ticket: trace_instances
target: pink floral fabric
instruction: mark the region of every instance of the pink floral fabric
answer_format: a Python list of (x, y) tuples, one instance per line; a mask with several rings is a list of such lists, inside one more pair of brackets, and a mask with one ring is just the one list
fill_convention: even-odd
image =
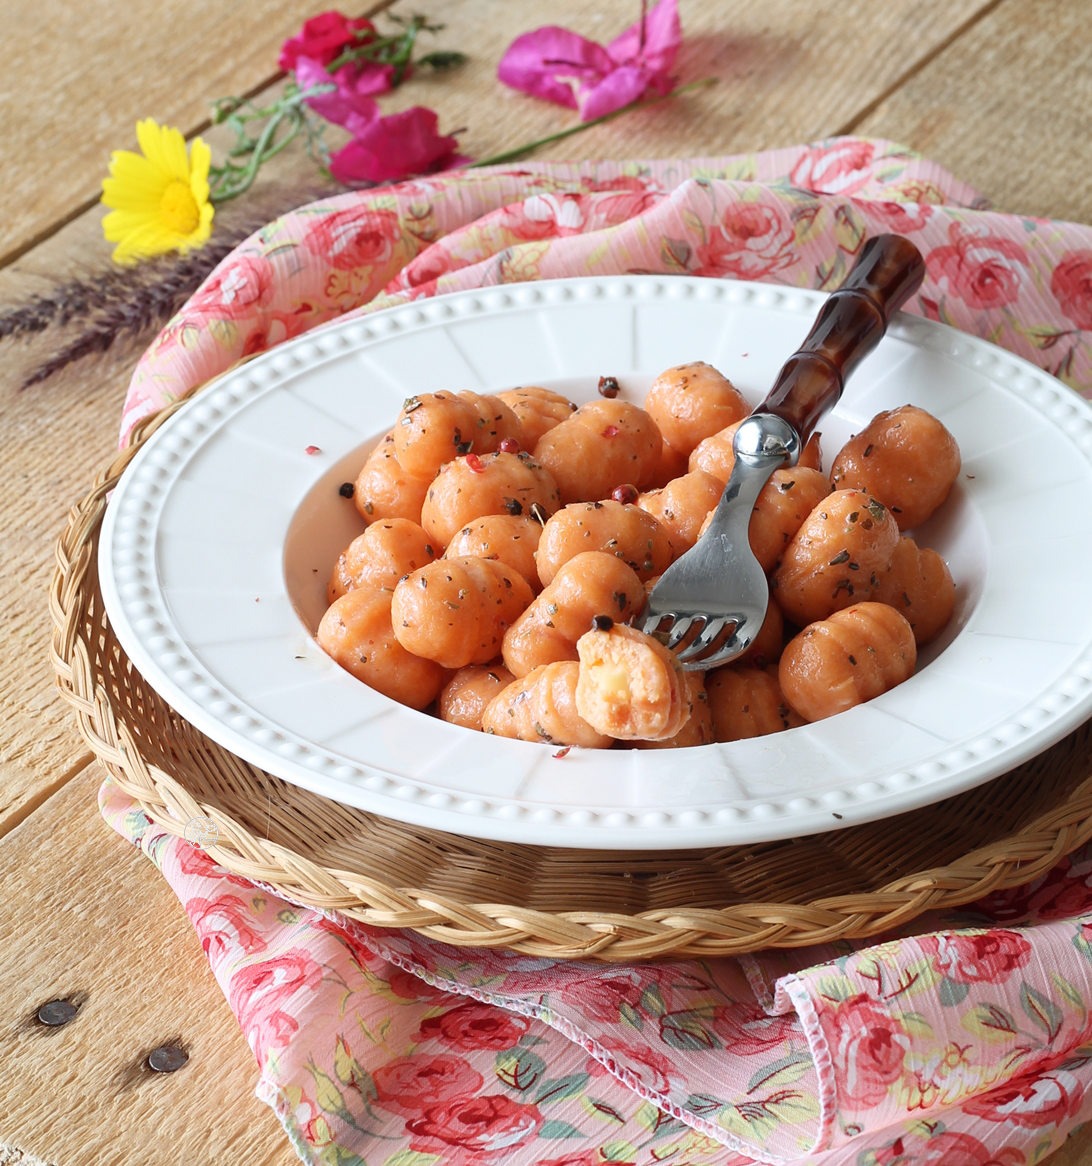
[(149, 348), (134, 373), (124, 410), (123, 441), (136, 421), (247, 356), (333, 320), (451, 291), (504, 283), (574, 276), (643, 272), (755, 279), (821, 289), (838, 287), (867, 235), (892, 230), (910, 236), (926, 257), (928, 275), (908, 310), (988, 338), (1046, 369), (1083, 393), (1092, 392), (1092, 227), (992, 212), (979, 194), (924, 157), (886, 141), (844, 138), (805, 146), (724, 158), (640, 162), (532, 163), (441, 174), (378, 190), (347, 193), (302, 207), (269, 224), (230, 254)]
[(99, 795), (105, 819), (153, 860), (180, 898), (260, 1067), (258, 1095), (275, 1109), (302, 1161), (311, 1164), (367, 1163), (376, 1166), (650, 1166), (663, 1161), (685, 1166), (1031, 1166), (1092, 1114), (1092, 914), (1092, 851), (1090, 844), (1032, 885), (985, 899), (954, 916), (918, 919), (911, 934), (868, 946), (851, 944), (730, 959), (623, 966), (598, 966), (455, 948), (408, 933), (385, 932), (299, 906), (218, 867), (205, 852), (163, 832), (108, 780)]
[[(260, 1067), (259, 1095), (275, 1109), (303, 1162), (379, 1166), (595, 1166), (608, 1162), (689, 1166), (1031, 1166), (1092, 1114), (1092, 845), (1072, 855), (1033, 885), (992, 896), (951, 917), (928, 917), (888, 940), (728, 959), (608, 968), (453, 948), (407, 933), (387, 933), (301, 907), (216, 867), (206, 853), (166, 834), (107, 781), (100, 797), (105, 818), (156, 863), (183, 904)], [(246, 356), (333, 320), (463, 288), (574, 275), (643, 272), (764, 279), (794, 286), (836, 288), (868, 234), (892, 229), (913, 238), (926, 257), (928, 278), (909, 310), (988, 337), (1092, 396), (1092, 228), (994, 213), (977, 193), (925, 158), (887, 142), (848, 138), (755, 155), (688, 161), (522, 165), (438, 176), (314, 203), (269, 224), (230, 255), (158, 337), (136, 369), (125, 407), (123, 441), (136, 421)]]

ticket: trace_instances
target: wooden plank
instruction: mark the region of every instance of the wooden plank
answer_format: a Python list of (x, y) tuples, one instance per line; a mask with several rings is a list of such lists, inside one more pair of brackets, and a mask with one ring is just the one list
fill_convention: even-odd
[(1092, 185), (1088, 180), (1089, 111), (1092, 107), (1092, 76), (1088, 5), (1072, 0), (1005, 0), (860, 122), (848, 125), (861, 134), (894, 137), (932, 157), (986, 194), (1001, 210), (1088, 223), (1092, 220)]
[[(674, 71), (682, 83), (715, 76), (718, 84), (647, 111), (632, 114), (541, 150), (535, 157), (560, 159), (689, 157), (761, 150), (831, 135), (989, 4), (987, 0), (907, 0), (865, 5), (826, 0), (802, 5), (798, 0), (680, 0), (684, 40)], [(421, 103), (441, 111), (441, 130), (468, 127), (460, 139), (462, 149), (479, 160), (577, 123), (576, 113), (505, 88), (495, 78), (496, 64), (514, 37), (541, 23), (559, 24), (605, 44), (632, 22), (638, 5), (627, 0), (613, 0), (590, 7), (582, 0), (552, 0), (547, 10), (505, 0), (446, 0), (428, 5), (428, 11), (447, 26), (436, 38), (436, 47), (467, 52), (472, 60), (457, 72), (428, 76), (383, 100), (389, 111)], [(404, 0), (391, 9), (407, 14), (417, 8)]]
[(1071, 1134), (1066, 1142), (1062, 1144), (1054, 1154), (1048, 1156), (1044, 1161), (1049, 1161), (1052, 1166), (1088, 1166), (1092, 1161), (1092, 1124), (1084, 1124)]
[(248, 92), (274, 78), (279, 45), (317, 10), (312, 0), (139, 0), (121, 5), (112, 0), (15, 0), (5, 6), (6, 27), (18, 29), (19, 49), (8, 57), (0, 93), (0, 125), (4, 125), (6, 157), (18, 160), (7, 177), (6, 213), (0, 227), (0, 264), (35, 242), (41, 234), (97, 198), (111, 149), (136, 149), (134, 124), (147, 115), (190, 132), (207, 120), (210, 98)]
[[(272, 1111), (254, 1097), (258, 1069), (179, 902), (149, 860), (108, 828), (98, 814), (95, 797), (103, 772), (89, 765), (40, 811), (3, 839), (0, 894), (6, 906), (0, 925), (0, 944), (8, 957), (0, 964), (0, 1013), (6, 1018), (0, 1036), (0, 1161), (6, 1145), (60, 1166), (108, 1163), (184, 1161), (194, 1166), (246, 1163), (258, 1166), (287, 1166), (298, 1161)], [(178, 1037), (189, 1051), (189, 1061), (174, 1074), (155, 1073), (138, 1068), (149, 1050)], [(74, 1020), (59, 1029), (48, 1029), (33, 1020), (42, 1003), (76, 993), (87, 997)]]
[[(678, 69), (684, 80), (718, 75), (718, 85), (652, 110), (622, 118), (543, 151), (543, 156), (576, 158), (708, 154), (757, 149), (823, 135), (886, 90), (910, 63), (925, 55), (979, 8), (984, 0), (901, 0), (874, 9), (866, 23), (846, 5), (828, 2), (803, 9), (791, 0), (683, 0), (685, 42)], [(52, 546), (66, 513), (110, 453), (133, 353), (88, 360), (43, 386), (19, 393), (21, 376), (55, 339), (48, 335), (28, 346), (8, 343), (0, 376), (0, 403), (6, 422), (0, 437), (0, 454), (7, 469), (0, 497), (10, 520), (0, 532), (0, 550), (8, 567), (0, 581), (0, 597), (13, 650), (0, 665), (0, 705), (7, 716), (0, 740), (0, 834), (16, 822), (86, 756), (63, 705), (52, 695), (47, 653), (49, 630), (42, 599), (52, 566)], [(422, 103), (437, 108), (445, 128), (468, 125), (464, 146), (479, 156), (492, 154), (574, 123), (574, 113), (502, 88), (494, 78), (496, 63), (508, 42), (544, 17), (529, 6), (497, 0), (438, 0), (429, 10), (448, 26), (425, 46), (460, 49), (473, 55), (469, 65), (448, 74), (419, 76), (383, 102), (388, 110)], [(47, 287), (58, 273), (99, 268), (109, 261), (95, 208), (0, 272), (0, 304)], [(607, 41), (633, 17), (630, 0), (611, 0), (591, 12), (576, 0), (558, 0), (549, 17)], [(314, 168), (299, 152), (277, 159), (270, 172), (288, 181), (313, 181)], [(202, 82), (206, 94), (242, 87), (219, 79), (220, 42)], [(217, 153), (228, 141), (221, 128), (206, 135)], [(39, 224), (57, 212), (46, 201), (35, 208)], [(161, 48), (156, 71), (169, 74), (174, 67)], [(219, 212), (222, 220), (245, 209), (245, 200)], [(96, 43), (89, 55), (108, 60), (107, 48)], [(146, 108), (131, 100), (130, 117)], [(416, 6), (404, 2), (399, 9), (409, 15)], [(267, 61), (277, 55), (267, 43)]]
[[(96, 473), (116, 452), (118, 426), (128, 380), (143, 344), (122, 344), (117, 352), (80, 361), (45, 383), (20, 391), (24, 376), (59, 344), (57, 329), (29, 340), (5, 343), (0, 368), (0, 405), (5, 423), (0, 428), (0, 500), (6, 519), (0, 526), (0, 610), (4, 611), (0, 665), (0, 836), (20, 821), (91, 757), (77, 734), (70, 711), (55, 692), (48, 654), (51, 631), (46, 595), (54, 564), (54, 547), (70, 509), (88, 490)], [(101, 237), (100, 209), (87, 213), (0, 272), (0, 303), (11, 303), (31, 293), (48, 290), (59, 273), (100, 270), (109, 260), (109, 249)], [(300, 159), (272, 167), (272, 178), (301, 173), (308, 184), (314, 176)], [(286, 208), (307, 198), (293, 187), (276, 202), (266, 202), (271, 181), (258, 196), (264, 206)], [(242, 203), (225, 210), (225, 220), (245, 209)]]

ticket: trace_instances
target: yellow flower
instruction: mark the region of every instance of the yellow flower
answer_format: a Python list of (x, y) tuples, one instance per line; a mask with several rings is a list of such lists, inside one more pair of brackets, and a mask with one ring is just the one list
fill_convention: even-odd
[(102, 203), (111, 209), (102, 222), (106, 241), (117, 243), (112, 259), (121, 264), (130, 264), (139, 259), (175, 250), (186, 251), (203, 244), (210, 235), (214, 209), (209, 200), (208, 176), (211, 157), (210, 149), (201, 138), (195, 138), (188, 158), (184, 138), (178, 129), (159, 125), (151, 117), (137, 123), (136, 130), (142, 154), (119, 150), (111, 154), (110, 177), (103, 180)]

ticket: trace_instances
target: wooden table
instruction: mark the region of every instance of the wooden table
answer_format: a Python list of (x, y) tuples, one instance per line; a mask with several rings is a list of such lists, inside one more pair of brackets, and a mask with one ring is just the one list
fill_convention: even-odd
[[(287, 1164), (297, 1161), (272, 1112), (253, 1097), (257, 1069), (179, 904), (150, 863), (102, 824), (94, 798), (101, 776), (54, 690), (47, 655), (49, 625), (45, 599), (55, 540), (68, 510), (115, 447), (119, 412), (137, 348), (83, 361), (45, 384), (20, 392), (23, 374), (58, 342), (51, 332), (32, 343), (6, 342), (0, 372), (3, 523), (0, 591), (6, 648), (0, 668), (0, 888), (6, 907), (0, 925), (0, 1098), (0, 1162), (92, 1163)], [(658, 157), (751, 151), (849, 132), (889, 138), (923, 151), (989, 196), (1000, 209), (1092, 222), (1086, 146), (1092, 95), (1092, 26), (1083, 0), (679, 0), (686, 38), (677, 69), (685, 80), (716, 75), (719, 84), (587, 132), (540, 154), (553, 158)], [(305, 0), (103, 0), (5, 0), (0, 11), (19, 48), (7, 58), (0, 108), (8, 165), (6, 213), (0, 221), (0, 304), (50, 288), (55, 277), (107, 264), (96, 199), (110, 149), (133, 148), (133, 122), (149, 114), (192, 133), (204, 129), (208, 98), (275, 87), (277, 46), (319, 7)], [(637, 0), (430, 0), (426, 12), (447, 25), (434, 44), (470, 53), (470, 64), (445, 76), (421, 76), (383, 102), (388, 111), (419, 103), (438, 109), (443, 129), (464, 126), (463, 149), (480, 158), (573, 123), (572, 113), (502, 89), (494, 79), (496, 61), (514, 36), (549, 19), (605, 41), (636, 17)], [(308, 163), (298, 154), (278, 164), (275, 177), (291, 188), (224, 212), (220, 221), (284, 203), (309, 175)], [(167, 1075), (141, 1069), (149, 1050), (179, 1037), (190, 1054), (184, 1069)], [(52, 1030), (33, 1021), (42, 1002), (76, 993), (85, 1001), (73, 1022)], [(1092, 1160), (1092, 1133), (1079, 1132), (1051, 1160), (1059, 1166)], [(391, 10), (412, 14), (423, 5), (397, 0)], [(225, 140), (215, 130), (207, 135), (215, 151)]]

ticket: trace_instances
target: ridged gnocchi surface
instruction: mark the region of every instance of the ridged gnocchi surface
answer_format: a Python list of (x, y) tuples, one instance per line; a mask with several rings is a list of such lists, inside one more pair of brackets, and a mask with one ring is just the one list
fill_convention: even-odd
[(815, 721), (840, 713), (883, 694), (912, 675), (916, 662), (916, 647), (913, 632), (907, 620), (894, 608), (882, 603), (864, 602), (834, 613), (828, 619), (813, 623), (786, 645), (777, 671), (782, 690), (792, 707), (807, 721)]

